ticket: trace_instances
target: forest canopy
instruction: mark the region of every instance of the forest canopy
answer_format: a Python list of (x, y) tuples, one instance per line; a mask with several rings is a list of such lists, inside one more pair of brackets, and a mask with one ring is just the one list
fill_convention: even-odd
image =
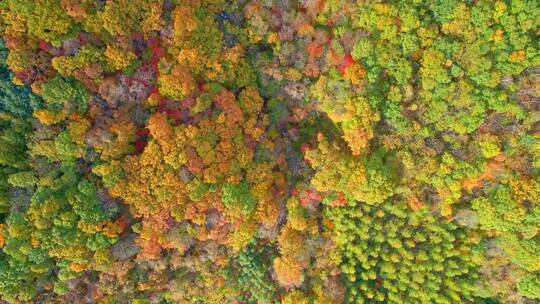
[(407, 304), (499, 303), (528, 304), (540, 302), (540, 2), (536, 0), (279, 0), (0, 0), (0, 303), (201, 304), (297, 304), (384, 303)]

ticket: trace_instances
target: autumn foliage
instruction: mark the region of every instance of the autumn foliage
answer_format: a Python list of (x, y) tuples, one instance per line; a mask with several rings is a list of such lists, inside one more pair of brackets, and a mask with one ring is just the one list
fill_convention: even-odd
[(533, 0), (356, 1), (348, 0), (273, 1), (172, 0), (0, 0), (0, 303), (142, 303), (267, 304), (412, 303), (537, 303), (540, 295), (540, 3)]

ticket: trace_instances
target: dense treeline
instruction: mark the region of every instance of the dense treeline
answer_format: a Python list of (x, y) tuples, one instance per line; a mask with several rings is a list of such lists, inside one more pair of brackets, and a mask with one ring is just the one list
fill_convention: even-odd
[(296, 1), (229, 0), (0, 0), (0, 269), (0, 300), (9, 303), (269, 303), (304, 304), (374, 303), (538, 303), (540, 296), (540, 2), (533, 0), (411, 0), (389, 1), (319, 0)]

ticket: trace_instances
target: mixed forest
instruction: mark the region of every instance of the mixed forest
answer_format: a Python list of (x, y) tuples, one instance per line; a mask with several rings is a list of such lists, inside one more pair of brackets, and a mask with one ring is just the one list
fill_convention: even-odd
[(369, 304), (540, 303), (540, 0), (0, 0), (0, 303), (201, 304)]

